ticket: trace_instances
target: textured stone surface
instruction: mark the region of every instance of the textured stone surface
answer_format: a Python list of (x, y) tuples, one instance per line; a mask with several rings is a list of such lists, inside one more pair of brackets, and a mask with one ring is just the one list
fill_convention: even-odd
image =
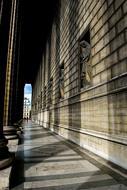
[[(89, 149), (91, 149), (91, 143), (93, 148), (92, 151), (100, 155), (105, 155), (105, 157), (111, 161), (113, 160), (121, 166), (123, 167), (123, 163), (120, 159), (125, 157), (124, 151), (127, 147), (119, 144), (119, 141), (110, 148), (111, 144), (107, 139), (107, 135), (115, 135), (121, 136), (121, 142), (123, 138), (127, 138), (127, 83), (126, 85), (127, 77), (127, 29), (127, 5), (126, 0), (99, 0), (93, 0), (82, 1), (84, 0), (73, 1), (61, 0), (56, 12), (56, 16), (52, 25), (52, 30), (49, 36), (51, 40), (47, 40), (45, 51), (42, 55), (42, 60), (33, 86), (32, 119), (36, 122), (50, 128), (61, 135), (79, 144), (82, 144)], [(89, 27), (91, 46), (91, 52), (90, 61), (92, 65), (92, 83), (90, 88), (80, 89), (80, 68), (79, 47), (79, 43)], [(81, 138), (80, 130), (91, 130), (91, 134), (102, 133), (104, 141), (98, 138), (97, 141), (101, 141), (105, 142), (102, 146), (107, 147), (106, 154), (98, 145), (93, 136), (87, 135), (90, 142), (85, 141), (85, 135)], [(59, 87), (60, 75), (59, 70), (60, 66), (64, 61), (64, 99), (59, 99)], [(52, 78), (52, 94), (50, 94), (50, 81)], [(69, 131), (63, 132), (62, 126), (70, 129)], [(117, 157), (114, 149), (118, 150), (118, 146), (120, 146)], [(78, 131), (73, 133), (71, 129), (75, 129)], [(50, 97), (52, 95), (52, 102), (50, 105)], [(124, 166), (127, 165), (125, 162)]]
[[(9, 189), (9, 183), (12, 167), (12, 166), (9, 167), (0, 171), (0, 190), (5, 190)], [(18, 146), (18, 140), (9, 140), (8, 143), (9, 152), (14, 153), (16, 153)], [(14, 158), (12, 158), (10, 157), (10, 164)]]
[(17, 180), (17, 185), (13, 186), (14, 187), (10, 189), (17, 190), (23, 189), (30, 190), (40, 190), (38, 189), (45, 190), (77, 190), (81, 189), (102, 190), (126, 190), (127, 186), (126, 186), (120, 182), (120, 178), (121, 179), (125, 180), (119, 175), (116, 177), (113, 171), (106, 169), (105, 170), (103, 166), (94, 164), (97, 162), (92, 162), (92, 159), (88, 158), (84, 153), (78, 152), (78, 150), (74, 144), (70, 143), (64, 139), (48, 130), (36, 125), (29, 123), (31, 122), (25, 124), (24, 133), (24, 143), (19, 148), (17, 160), (21, 160), (20, 159), (24, 162), (20, 171), (19, 171), (20, 165), (17, 166), (14, 176), (17, 176), (17, 171), (21, 173), (23, 169), (24, 177), (24, 182), (18, 184), (18, 179), (14, 177), (14, 180)]

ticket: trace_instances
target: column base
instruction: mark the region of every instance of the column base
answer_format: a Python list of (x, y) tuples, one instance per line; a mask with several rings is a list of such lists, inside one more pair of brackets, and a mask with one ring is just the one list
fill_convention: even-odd
[(9, 152), (8, 149), (7, 145), (7, 141), (4, 137), (4, 135), (1, 139), (0, 137), (0, 170), (4, 169), (5, 168), (12, 164), (12, 163), (14, 159), (14, 155)]
[(16, 127), (12, 126), (4, 126), (3, 129), (3, 133), (6, 138), (6, 139), (10, 140), (19, 138), (18, 134), (17, 133)]
[(21, 125), (20, 127), (18, 123), (14, 123), (13, 125), (16, 129), (17, 130), (17, 134), (19, 134), (23, 133), (23, 131)]

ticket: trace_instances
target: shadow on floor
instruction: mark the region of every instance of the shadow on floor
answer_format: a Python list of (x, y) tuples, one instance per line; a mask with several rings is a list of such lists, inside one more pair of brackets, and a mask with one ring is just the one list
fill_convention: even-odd
[[(117, 175), (109, 169), (108, 169), (87, 155), (83, 152), (79, 150), (79, 146), (74, 144), (55, 134), (44, 129), (40, 129), (40, 134), (36, 135), (36, 139), (34, 135), (32, 130), (31, 133), (27, 133), (27, 130), (25, 130), (26, 135), (24, 137), (24, 141), (22, 138), (22, 143), (23, 144), (19, 145), (15, 163), (13, 167), (10, 182), (10, 189), (21, 190), (25, 189), (30, 190), (78, 190), (83, 189), (106, 190), (110, 188), (111, 190), (115, 189), (116, 190), (127, 190), (127, 187), (123, 186), (122, 184), (126, 185), (124, 179), (119, 175)], [(33, 143), (31, 138), (30, 144), (28, 144), (26, 139), (29, 139), (29, 135), (34, 137), (37, 141)], [(38, 141), (38, 136), (42, 137), (42, 141)], [(47, 140), (43, 140), (43, 135), (46, 135)], [(50, 140), (49, 136), (54, 136)]]
[[(12, 188), (18, 185), (23, 183), (24, 181), (24, 151), (22, 143), (21, 143), (18, 148), (17, 154), (12, 168), (10, 180), (10, 188)], [(22, 189), (24, 189), (23, 186)]]

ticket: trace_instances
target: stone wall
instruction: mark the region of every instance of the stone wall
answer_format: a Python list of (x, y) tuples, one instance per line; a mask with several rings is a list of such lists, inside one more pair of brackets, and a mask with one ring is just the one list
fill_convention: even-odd
[[(33, 88), (32, 115), (33, 120), (45, 127), (47, 127), (68, 139), (117, 164), (127, 169), (127, 160), (125, 159), (127, 156), (127, 81), (127, 29), (127, 0), (98, 0), (73, 0), (75, 1), (61, 0), (58, 5), (56, 14), (52, 26), (52, 30), (42, 55), (42, 59)], [(81, 73), (79, 43), (88, 30), (90, 33), (90, 41), (91, 49), (89, 62), (90, 62), (92, 69), (92, 75), (91, 84), (82, 89), (80, 78)], [(64, 64), (64, 97), (60, 98), (60, 72), (61, 64)]]

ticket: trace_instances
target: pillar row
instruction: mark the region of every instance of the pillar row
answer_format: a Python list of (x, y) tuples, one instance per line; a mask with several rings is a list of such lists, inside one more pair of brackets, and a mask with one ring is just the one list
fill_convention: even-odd
[(8, 150), (7, 144), (8, 142), (5, 138), (3, 134), (3, 118), (5, 118), (4, 121), (7, 125), (8, 119), (9, 100), (10, 86), (10, 82), (12, 66), (13, 43), (14, 40), (15, 24), (16, 2), (16, 0), (1, 0), (0, 3), (0, 23), (1, 27), (0, 34), (0, 89), (1, 87), (0, 92), (0, 169), (2, 169), (6, 167), (12, 163), (14, 157), (13, 156)]

